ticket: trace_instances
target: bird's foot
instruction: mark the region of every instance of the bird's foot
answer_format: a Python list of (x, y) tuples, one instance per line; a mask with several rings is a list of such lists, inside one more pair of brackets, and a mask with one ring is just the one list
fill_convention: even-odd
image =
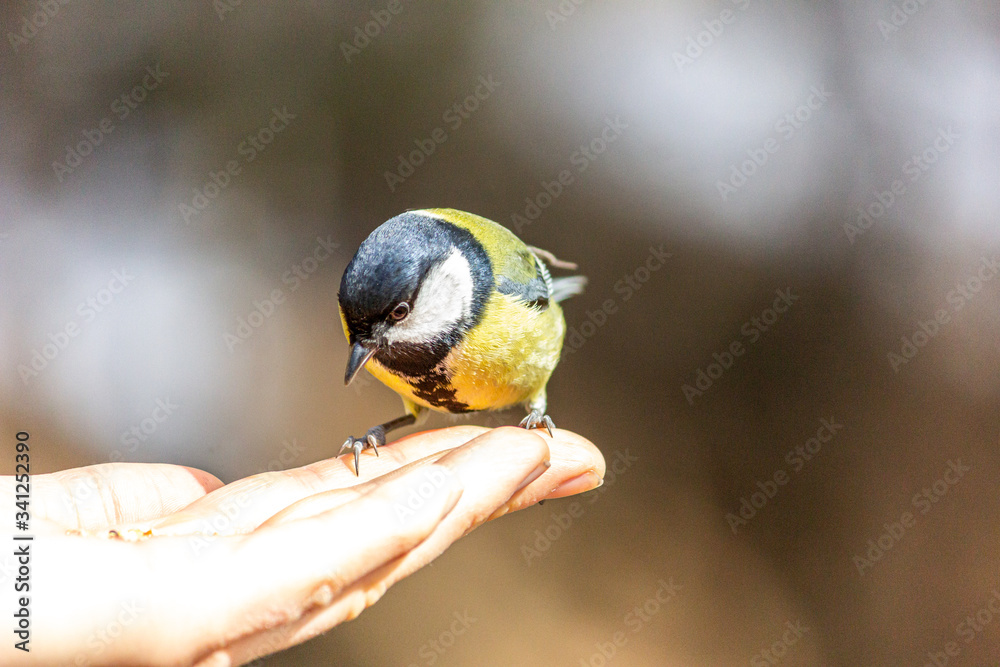
[(551, 418), (537, 409), (533, 409), (520, 423), (519, 426), (529, 430), (543, 427), (547, 429), (551, 438), (553, 435), (552, 430), (555, 426)]
[(353, 451), (356, 475), (359, 475), (359, 462), (361, 452), (370, 447), (378, 456), (378, 447), (386, 445), (386, 429), (381, 425), (372, 427), (368, 430), (366, 436), (362, 439), (351, 436), (347, 440), (343, 445), (338, 455)]

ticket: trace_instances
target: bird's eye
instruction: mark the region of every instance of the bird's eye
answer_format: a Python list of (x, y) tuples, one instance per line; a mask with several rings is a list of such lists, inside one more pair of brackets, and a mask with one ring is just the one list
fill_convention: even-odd
[(405, 302), (402, 302), (396, 306), (390, 314), (390, 318), (394, 320), (399, 321), (405, 319), (410, 312), (410, 308), (409, 304)]

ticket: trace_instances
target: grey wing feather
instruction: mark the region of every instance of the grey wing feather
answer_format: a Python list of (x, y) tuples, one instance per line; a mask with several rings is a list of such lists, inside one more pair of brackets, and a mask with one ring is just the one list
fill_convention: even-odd
[(532, 256), (536, 264), (536, 274), (528, 283), (521, 283), (506, 276), (501, 276), (497, 288), (500, 293), (512, 295), (529, 305), (543, 310), (548, 307), (551, 294), (551, 278), (545, 268), (537, 258)]

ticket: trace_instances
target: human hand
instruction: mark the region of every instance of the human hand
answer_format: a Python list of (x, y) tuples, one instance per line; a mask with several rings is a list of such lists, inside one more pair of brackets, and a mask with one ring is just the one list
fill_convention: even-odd
[[(590, 442), (570, 432), (556, 429), (553, 438), (523, 429), (462, 426), (413, 434), (366, 456), (359, 482), (349, 455), (290, 470), (259, 474), (225, 485), (208, 473), (183, 466), (124, 463), (103, 464), (32, 477), (31, 610), (31, 653), (17, 651), (8, 640), (0, 651), (6, 664), (174, 664), (219, 665), (242, 664), (302, 642), (360, 614), (396, 582), (432, 561), (456, 540), (488, 520), (547, 499), (573, 495), (599, 486), (606, 468), (602, 455)], [(0, 504), (14, 507), (14, 478), (0, 477)], [(4, 617), (13, 618), (12, 595), (3, 595)], [(82, 497), (71, 490), (80, 483), (97, 492)]]

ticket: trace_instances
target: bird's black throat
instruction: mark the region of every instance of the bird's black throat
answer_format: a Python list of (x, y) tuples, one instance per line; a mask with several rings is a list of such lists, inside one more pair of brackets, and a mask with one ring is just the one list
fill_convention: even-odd
[(469, 412), (470, 408), (455, 398), (456, 390), (451, 386), (450, 377), (442, 363), (454, 346), (461, 342), (462, 332), (457, 331), (426, 344), (397, 343), (379, 350), (373, 357), (375, 361), (393, 373), (404, 377), (416, 396), (434, 406), (454, 413)]

